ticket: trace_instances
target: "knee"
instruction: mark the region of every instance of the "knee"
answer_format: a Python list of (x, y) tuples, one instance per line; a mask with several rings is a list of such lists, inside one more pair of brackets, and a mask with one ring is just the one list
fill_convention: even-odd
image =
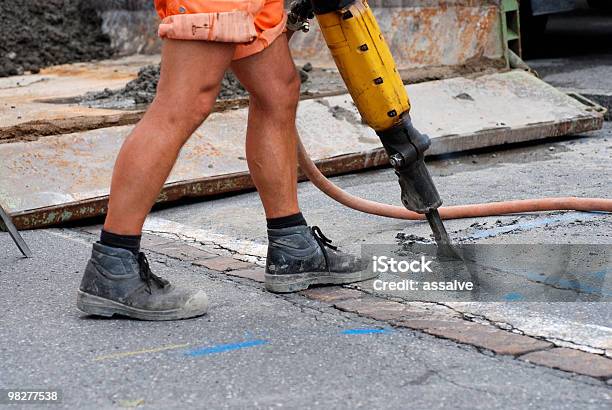
[(292, 70), (291, 73), (283, 78), (277, 78), (266, 89), (261, 92), (255, 93), (251, 93), (251, 101), (259, 107), (272, 115), (276, 114), (284, 116), (289, 115), (294, 116), (299, 100), (301, 82), (296, 70)]
[(184, 129), (190, 134), (197, 129), (212, 111), (215, 103), (218, 90), (218, 86), (211, 86), (185, 92), (181, 92), (178, 90), (158, 90), (155, 100), (156, 107), (163, 112), (163, 119), (170, 127)]

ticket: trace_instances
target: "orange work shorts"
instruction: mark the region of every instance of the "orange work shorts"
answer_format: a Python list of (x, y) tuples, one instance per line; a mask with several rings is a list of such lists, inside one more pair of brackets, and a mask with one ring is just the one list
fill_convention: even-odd
[(234, 57), (235, 60), (255, 54), (261, 51), (271, 44), (285, 29), (286, 17), (283, 0), (154, 0), (157, 11), (162, 20), (159, 29), (158, 33), (161, 38), (188, 40), (197, 40), (238, 43)]

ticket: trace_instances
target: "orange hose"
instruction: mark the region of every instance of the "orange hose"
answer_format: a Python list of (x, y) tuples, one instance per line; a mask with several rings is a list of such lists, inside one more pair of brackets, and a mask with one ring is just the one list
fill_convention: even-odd
[[(443, 219), (454, 219), (491, 216), (518, 213), (544, 211), (567, 210), (612, 212), (612, 199), (564, 197), (558, 198), (549, 198), (518, 200), (456, 206), (440, 207), (439, 212)], [(348, 207), (365, 213), (398, 219), (417, 220), (425, 219), (424, 215), (408, 210), (403, 207), (390, 205), (368, 200), (351, 195), (330, 181), (322, 174), (308, 155), (301, 141), (298, 139), (298, 158), (301, 169), (314, 185), (324, 193), (338, 202)]]

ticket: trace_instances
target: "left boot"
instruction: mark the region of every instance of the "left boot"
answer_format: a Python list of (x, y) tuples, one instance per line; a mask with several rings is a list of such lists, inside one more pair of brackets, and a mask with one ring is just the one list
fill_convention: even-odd
[(286, 293), (299, 291), (307, 288), (311, 285), (332, 284), (344, 284), (366, 280), (377, 276), (378, 274), (364, 270), (359, 257), (339, 251), (336, 247), (331, 245), (331, 241), (323, 235), (319, 228), (302, 225), (280, 229), (268, 229), (269, 242), (267, 256), (265, 279), (265, 285), (268, 290), (275, 293)]

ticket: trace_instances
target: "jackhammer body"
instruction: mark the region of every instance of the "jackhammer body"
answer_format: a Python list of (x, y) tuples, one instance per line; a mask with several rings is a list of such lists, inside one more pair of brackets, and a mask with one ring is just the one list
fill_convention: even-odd
[(442, 201), (424, 162), (424, 154), (430, 145), (430, 139), (413, 128), (409, 114), (410, 102), (393, 58), (372, 11), (365, 0), (297, 0), (292, 4), (288, 20), (295, 23), (293, 27), (307, 31), (307, 20), (313, 11), (330, 52), (363, 120), (376, 131), (399, 180), (402, 204), (408, 209), (425, 215), (434, 233), (438, 245), (450, 245), (450, 240), (437, 210)]

